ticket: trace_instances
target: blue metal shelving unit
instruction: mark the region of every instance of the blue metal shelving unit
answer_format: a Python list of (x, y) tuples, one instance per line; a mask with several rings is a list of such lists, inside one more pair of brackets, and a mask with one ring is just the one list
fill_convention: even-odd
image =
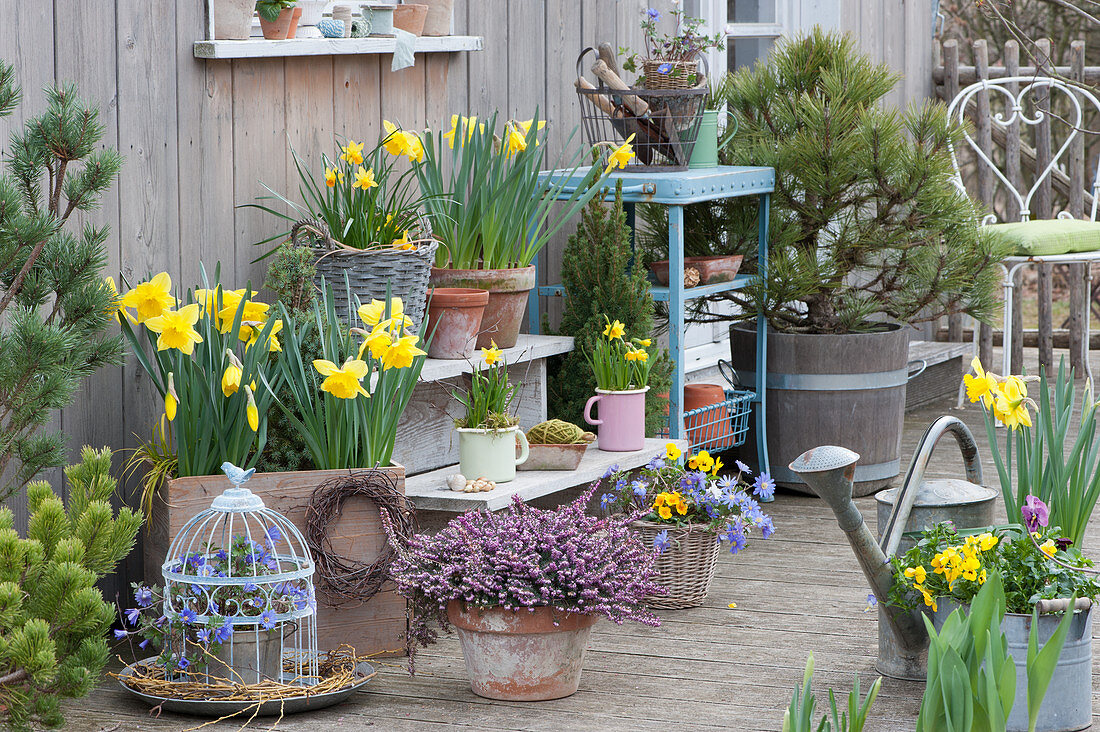
[[(686, 301), (700, 297), (743, 288), (753, 279), (752, 275), (738, 275), (732, 281), (684, 289), (683, 207), (689, 204), (735, 197), (758, 196), (760, 211), (758, 242), (758, 259), (760, 273), (767, 269), (770, 194), (774, 191), (775, 174), (771, 167), (720, 166), (715, 168), (657, 173), (651, 172), (614, 172), (609, 175), (606, 200), (613, 200), (616, 181), (623, 181), (623, 199), (630, 223), (634, 222), (634, 206), (638, 203), (656, 203), (669, 207), (669, 287), (652, 287), (654, 300), (668, 302), (670, 354), (675, 367), (670, 395), (670, 435), (675, 438), (684, 437), (683, 400), (684, 359), (683, 338)], [(763, 377), (767, 372), (766, 323), (762, 317), (757, 319), (757, 338), (754, 400), (757, 404), (755, 429), (760, 472), (769, 471), (766, 437), (766, 391)], [(529, 310), (531, 333), (538, 333), (540, 325), (539, 297), (565, 294), (562, 285), (549, 285), (532, 289)], [(560, 181), (562, 176), (569, 176), (575, 184), (566, 186), (563, 194), (568, 195), (583, 179), (587, 169), (580, 169), (573, 173), (566, 171), (546, 171), (542, 177)]]

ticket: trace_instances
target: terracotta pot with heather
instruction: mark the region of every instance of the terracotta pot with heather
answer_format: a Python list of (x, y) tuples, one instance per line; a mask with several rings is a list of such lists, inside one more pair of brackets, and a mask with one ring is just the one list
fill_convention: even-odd
[[(453, 625), (458, 633), (472, 690), (482, 697), (512, 701), (534, 701), (560, 698), (574, 693), (579, 686), (588, 636), (600, 616), (620, 624), (628, 619), (655, 627), (660, 622), (641, 602), (648, 593), (663, 594), (655, 582), (654, 551), (629, 526), (635, 515), (598, 518), (587, 513), (587, 506), (598, 486), (596, 482), (572, 503), (548, 510), (530, 507), (517, 497), (510, 508), (495, 513), (487, 510), (471, 511), (456, 518), (435, 535), (417, 534), (406, 543), (398, 542), (389, 528), (389, 516), (383, 512), (383, 521), (398, 555), (390, 569), (399, 593), (410, 599), (413, 607), (410, 641), (427, 644), (436, 638), (435, 625), (446, 630)], [(544, 557), (560, 554), (563, 560), (548, 563)], [(497, 560), (501, 555), (512, 558), (506, 563)]]

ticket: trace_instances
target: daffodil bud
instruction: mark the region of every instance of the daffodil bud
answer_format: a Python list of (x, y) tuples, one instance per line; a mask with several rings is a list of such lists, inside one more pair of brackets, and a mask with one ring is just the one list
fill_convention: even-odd
[(251, 386), (245, 385), (245, 390), (247, 401), (246, 414), (249, 426), (254, 432), (258, 432), (259, 420), (258, 409), (255, 402), (253, 394), (253, 390)]
[(167, 386), (164, 398), (164, 403), (165, 415), (169, 421), (173, 421), (176, 415), (179, 399), (174, 386), (174, 376), (173, 372), (169, 372)]

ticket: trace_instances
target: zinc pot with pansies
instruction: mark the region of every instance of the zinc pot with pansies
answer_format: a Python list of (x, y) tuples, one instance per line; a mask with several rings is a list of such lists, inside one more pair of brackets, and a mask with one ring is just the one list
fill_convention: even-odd
[(476, 344), (476, 348), (488, 348), (493, 341), (501, 349), (515, 346), (527, 306), (529, 293), (535, 286), (535, 266), (507, 269), (457, 269), (433, 267), (431, 271), (430, 284), (437, 287), (482, 289), (489, 291), (489, 299), (483, 314), (481, 328)]
[[(529, 445), (525, 434), (516, 426), (500, 429), (456, 428), (459, 435), (459, 472), (469, 478), (485, 478), (499, 484), (514, 480), (516, 473), (516, 467), (527, 460), (529, 453)], [(517, 441), (519, 452), (517, 456)]]
[(575, 613), (544, 606), (531, 609), (477, 608), (452, 599), (447, 606), (447, 618), (457, 631), (471, 688), (478, 696), (505, 701), (545, 701), (569, 696), (577, 691), (590, 633), (599, 616)]

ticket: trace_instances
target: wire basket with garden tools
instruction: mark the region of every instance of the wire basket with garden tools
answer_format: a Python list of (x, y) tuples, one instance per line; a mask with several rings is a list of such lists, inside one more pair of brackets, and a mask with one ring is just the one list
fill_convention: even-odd
[[(626, 166), (628, 170), (687, 169), (696, 140), (709, 92), (706, 73), (698, 72), (695, 85), (690, 88), (648, 88), (630, 87), (621, 79), (614, 55), (607, 44), (603, 44), (599, 52), (588, 46), (577, 58), (578, 77), (575, 83), (581, 108), (582, 125), (589, 143), (594, 146), (617, 147), (630, 139), (636, 157)], [(594, 84), (584, 76), (584, 64), (589, 53), (594, 58), (590, 70), (599, 83)]]

